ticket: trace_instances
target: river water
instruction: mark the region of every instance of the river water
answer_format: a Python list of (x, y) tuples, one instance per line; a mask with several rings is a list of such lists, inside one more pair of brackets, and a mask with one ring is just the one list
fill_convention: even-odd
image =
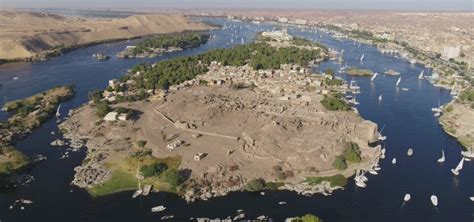
[[(465, 162), (464, 168), (458, 177), (454, 177), (450, 171), (460, 160), (461, 145), (444, 132), (431, 112), (431, 108), (451, 100), (448, 90), (434, 87), (429, 82), (416, 78), (424, 67), (410, 64), (406, 61), (381, 54), (372, 46), (363, 44), (359, 47), (351, 41), (339, 41), (324, 33), (290, 28), (290, 34), (313, 39), (339, 51), (344, 48), (344, 58), (347, 65), (370, 69), (381, 73), (390, 68), (400, 71), (402, 79), (399, 87), (410, 89), (406, 92), (394, 86), (398, 77), (378, 76), (373, 83), (366, 77), (353, 77), (337, 74), (347, 80), (355, 79), (363, 92), (356, 97), (361, 104), (357, 107), (362, 117), (385, 127), (382, 134), (386, 135), (387, 158), (380, 163), (382, 169), (377, 177), (369, 175), (368, 188), (356, 188), (351, 178), (347, 187), (331, 196), (316, 195), (312, 197), (300, 196), (293, 192), (283, 191), (268, 192), (263, 196), (254, 193), (236, 192), (224, 197), (188, 204), (174, 194), (164, 193), (155, 193), (143, 198), (132, 199), (130, 191), (93, 199), (83, 190), (70, 186), (73, 176), (73, 168), (80, 164), (85, 155), (83, 151), (72, 153), (68, 159), (58, 159), (66, 150), (48, 145), (58, 136), (51, 135), (50, 131), (57, 131), (56, 121), (51, 119), (15, 146), (28, 155), (42, 154), (49, 158), (33, 168), (29, 174), (35, 177), (34, 181), (11, 192), (0, 194), (0, 221), (156, 221), (165, 215), (174, 215), (174, 221), (184, 221), (197, 217), (222, 218), (235, 215), (238, 209), (243, 209), (247, 219), (254, 219), (261, 215), (266, 215), (279, 222), (288, 217), (311, 213), (319, 216), (326, 221), (364, 221), (368, 222), (391, 221), (438, 221), (469, 222), (474, 220), (474, 205), (468, 196), (474, 196), (474, 169), (471, 162)], [(232, 37), (235, 44), (247, 43), (253, 40), (257, 32), (272, 29), (273, 25), (236, 22), (220, 19), (208, 19), (216, 23), (235, 26), (236, 28), (210, 31), (216, 37), (198, 48), (169, 54), (150, 59), (118, 59), (114, 57), (107, 61), (98, 61), (90, 56), (98, 51), (113, 55), (136, 41), (125, 41), (98, 45), (76, 50), (44, 62), (14, 63), (0, 66), (0, 83), (4, 85), (0, 89), (1, 105), (6, 100), (22, 98), (58, 85), (75, 84), (77, 91), (76, 97), (62, 104), (62, 114), (66, 115), (68, 110), (79, 106), (87, 101), (87, 93), (92, 90), (105, 88), (109, 79), (118, 78), (135, 64), (156, 61), (200, 53), (214, 48), (229, 47)], [(13, 201), (21, 198), (34, 200), (33, 204), (24, 208), (7, 209)], [(164, 204), (168, 209), (160, 213), (150, 213), (150, 207)], [(321, 64), (320, 71), (330, 67), (337, 70), (339, 66), (331, 61)], [(439, 207), (433, 207), (429, 199), (432, 194), (438, 195)], [(435, 162), (441, 156), (441, 148), (446, 152), (446, 162), (440, 165)], [(414, 148), (414, 155), (409, 159), (405, 153), (409, 147)], [(413, 198), (403, 205), (403, 197), (408, 192)], [(366, 54), (363, 63), (357, 60), (362, 54)], [(390, 164), (393, 157), (397, 158), (397, 165)], [(8, 115), (2, 112), (0, 118), (4, 121)], [(381, 93), (384, 97), (381, 103), (377, 98)], [(287, 205), (278, 205), (278, 201), (286, 201)]]

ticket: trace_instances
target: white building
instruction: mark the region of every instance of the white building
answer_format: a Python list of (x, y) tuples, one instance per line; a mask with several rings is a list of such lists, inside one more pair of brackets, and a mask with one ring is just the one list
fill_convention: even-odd
[(460, 56), (461, 52), (461, 46), (458, 46), (454, 47), (445, 47), (442, 54), (442, 58), (447, 60), (452, 58), (456, 58)]
[(288, 34), (286, 29), (284, 29), (284, 30), (268, 32), (262, 32), (262, 36), (264, 37), (268, 37), (278, 41), (288, 41), (293, 39), (293, 37), (292, 36)]
[(307, 20), (303, 19), (296, 19), (294, 23), (294, 24), (299, 25), (307, 25)]
[(283, 23), (288, 23), (288, 18), (284, 17), (279, 17), (278, 20), (278, 22)]
[(109, 114), (108, 112), (104, 118), (103, 117), (104, 121), (116, 121), (118, 116), (118, 113), (116, 112), (109, 112)]

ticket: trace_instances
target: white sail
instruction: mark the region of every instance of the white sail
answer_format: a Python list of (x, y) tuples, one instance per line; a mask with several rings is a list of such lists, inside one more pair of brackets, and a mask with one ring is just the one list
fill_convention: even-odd
[(405, 202), (410, 200), (411, 199), (411, 195), (407, 193), (404, 197), (404, 200)]
[(401, 81), (401, 77), (400, 76), (396, 83), (396, 87), (397, 86), (399, 85)]
[(445, 161), (445, 157), (444, 150), (442, 150), (442, 157), (437, 160), (438, 163), (443, 163)]
[(381, 94), (378, 98), (379, 101), (382, 101), (383, 97), (382, 99), (382, 95)]
[(438, 205), (438, 200), (437, 196), (433, 195), (432, 194), (431, 198), (430, 198), (433, 205), (436, 206)]
[(61, 105), (60, 103), (57, 109), (56, 116), (59, 117), (60, 115), (60, 109)]
[(455, 169), (451, 169), (451, 172), (455, 175), (459, 175), (460, 170), (463, 168), (464, 157), (463, 157), (456, 167)]
[(419, 79), (423, 79), (424, 70), (422, 70), (418, 77)]
[(360, 62), (361, 61), (364, 59), (365, 55), (364, 53), (360, 58)]
[(376, 78), (378, 74), (379, 73), (375, 72), (372, 77), (371, 80), (372, 81), (374, 81), (375, 77)]

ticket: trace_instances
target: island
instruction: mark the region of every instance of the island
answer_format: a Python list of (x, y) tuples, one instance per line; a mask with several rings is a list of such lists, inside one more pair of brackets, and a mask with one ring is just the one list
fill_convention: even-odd
[(362, 69), (355, 67), (350, 67), (347, 69), (347, 73), (348, 75), (365, 76), (372, 76), (373, 74), (374, 73), (370, 70), (366, 69)]
[(148, 14), (136, 15), (124, 18), (94, 18), (65, 16), (45, 13), (10, 10), (1, 10), (0, 17), (0, 23), (5, 25), (0, 28), (0, 63), (4, 62), (19, 61), (44, 60), (50, 57), (60, 55), (73, 49), (101, 43), (143, 37), (152, 35), (172, 33), (177, 33), (185, 31), (200, 31), (214, 28), (201, 22), (195, 22), (186, 17), (181, 15), (165, 14)]
[(170, 34), (164, 35), (160, 35), (156, 37), (150, 38), (140, 42), (134, 46), (127, 46), (125, 50), (121, 52), (117, 53), (117, 57), (122, 58), (134, 58), (155, 57), (167, 53), (176, 51), (180, 51), (185, 49), (197, 47), (207, 42), (210, 36), (210, 35), (206, 33), (202, 33), (188, 32), (189, 33)]
[(23, 99), (11, 101), (4, 104), (2, 109), (10, 113), (11, 115), (8, 120), (0, 123), (0, 180), (6, 181), (11, 175), (24, 169), (29, 165), (44, 158), (40, 156), (31, 160), (12, 146), (15, 142), (24, 138), (30, 134), (32, 129), (36, 128), (49, 119), (54, 116), (61, 102), (65, 101), (74, 95), (74, 91), (73, 86), (70, 85), (66, 86), (59, 86)]
[(360, 169), (370, 169), (380, 156), (380, 146), (370, 147), (377, 139), (378, 131), (375, 123), (362, 119), (346, 102), (340, 94), (347, 89), (347, 84), (326, 85), (324, 76), (312, 74), (307, 66), (312, 62), (325, 60), (328, 50), (311, 46), (292, 44), (286, 39), (279, 39), (277, 46), (272, 42), (264, 41), (223, 49), (216, 49), (194, 56), (177, 58), (150, 64), (137, 65), (119, 80), (110, 80), (107, 90), (90, 92), (91, 102), (72, 112), (70, 118), (59, 125), (67, 140), (86, 140), (87, 156), (81, 166), (77, 167), (73, 184), (88, 190), (91, 195), (97, 196), (125, 190), (142, 190), (144, 185), (152, 185), (154, 190), (175, 192), (190, 202), (224, 195), (233, 191), (259, 191), (265, 189), (287, 189), (306, 195), (317, 193), (330, 194), (333, 190), (343, 188), (347, 178)]

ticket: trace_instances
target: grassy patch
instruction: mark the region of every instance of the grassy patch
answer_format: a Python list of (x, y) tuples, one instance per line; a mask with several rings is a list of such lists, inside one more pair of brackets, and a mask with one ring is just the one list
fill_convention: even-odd
[(316, 185), (321, 183), (322, 181), (326, 181), (330, 183), (332, 187), (339, 186), (343, 187), (344, 186), (347, 184), (347, 180), (343, 175), (339, 174), (336, 175), (327, 177), (307, 177), (305, 181), (306, 182), (311, 185)]
[(137, 179), (136, 178), (133, 174), (116, 169), (112, 171), (112, 177), (107, 181), (101, 185), (97, 185), (87, 189), (89, 193), (93, 196), (98, 196), (115, 193), (120, 191), (137, 189), (138, 185)]

